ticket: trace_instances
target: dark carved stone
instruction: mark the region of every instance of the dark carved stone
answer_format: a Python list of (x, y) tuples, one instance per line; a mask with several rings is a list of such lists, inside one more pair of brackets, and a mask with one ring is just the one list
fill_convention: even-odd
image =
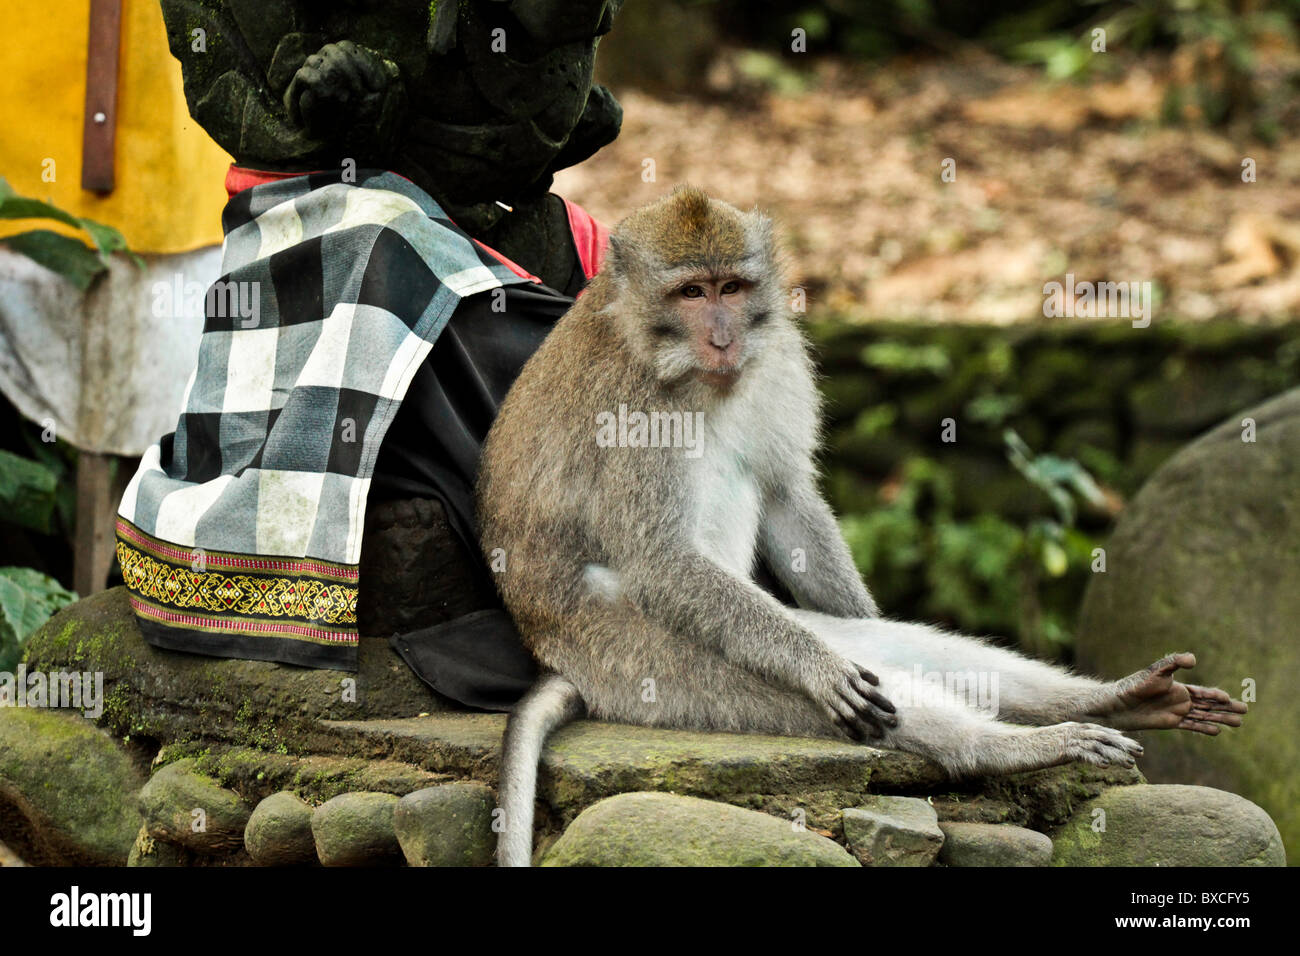
[(342, 168), (345, 162), (397, 171), (430, 193), (461, 227), (527, 267), (563, 292), (575, 265), (561, 204), (547, 194), (554, 172), (582, 161), (618, 136), (622, 109), (606, 88), (591, 85), (597, 39), (609, 30), (621, 0), (161, 0), (171, 51), (181, 62), (190, 114), (242, 165), (268, 170), (303, 171)]
[(358, 630), (362, 637), (386, 637), (435, 625), (478, 610), (499, 606), (490, 583), (486, 581), (479, 556), (469, 554), (449, 525), (440, 502), (431, 499), (415, 498), (372, 503), (368, 508), (360, 562), (360, 590), (357, 609)]

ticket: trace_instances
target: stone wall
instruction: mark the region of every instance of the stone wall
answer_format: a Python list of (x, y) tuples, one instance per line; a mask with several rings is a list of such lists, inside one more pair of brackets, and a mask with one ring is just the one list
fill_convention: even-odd
[[(353, 689), (344, 675), (267, 663), (199, 658), (153, 649), (139, 635), (123, 589), (114, 589), (63, 610), (29, 641), (25, 665), (30, 672), (95, 671), (103, 674), (106, 706), (97, 719), (46, 709), (0, 707), (0, 841), (30, 863), (124, 865), (487, 865), (495, 842), (495, 782), (503, 715), (447, 711), (410, 674), (385, 641), (366, 639)], [(1285, 859), (1277, 830), (1259, 807), (1231, 794), (1199, 788), (1150, 786), (1136, 770), (1099, 770), (1078, 765), (994, 778), (952, 781), (923, 758), (844, 742), (669, 731), (583, 721), (560, 730), (544, 752), (539, 788), (536, 859), (544, 865), (1047, 865), (1158, 864), (1278, 865)]]
[[(1030, 653), (1069, 661), (1078, 608), (1092, 573), (1092, 550), (1106, 545), (1116, 515), (1162, 462), (1202, 432), (1300, 381), (1300, 323), (1250, 327), (1235, 323), (1163, 324), (1158, 320), (1143, 330), (1124, 323), (999, 327), (888, 323), (813, 325), (811, 331), (821, 359), (828, 416), (825, 486), (866, 577), (887, 614), (1012, 638)], [(1051, 501), (1011, 465), (1003, 433), (1012, 428), (1034, 452), (1078, 460), (1105, 490), (1101, 506), (1079, 505), (1076, 522), (1062, 535), (1055, 568), (1046, 569), (1035, 527), (1058, 517)], [(943, 420), (953, 419), (955, 442), (941, 441)]]

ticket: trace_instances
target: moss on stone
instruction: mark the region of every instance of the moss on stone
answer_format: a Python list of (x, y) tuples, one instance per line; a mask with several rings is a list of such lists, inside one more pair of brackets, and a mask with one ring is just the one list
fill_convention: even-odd
[[(363, 639), (359, 653), (360, 669), (356, 674), (292, 667), (269, 662), (213, 658), (160, 650), (144, 642), (123, 588), (115, 588), (67, 606), (27, 641), (25, 661), (31, 670), (81, 669), (103, 672), (105, 684), (105, 710), (100, 723), (122, 737), (145, 737), (164, 743), (211, 740), (253, 746), (284, 753), (310, 751), (321, 718), (343, 719), (400, 716), (443, 709), (449, 704), (434, 695), (383, 640)], [(354, 677), (361, 691), (356, 702), (344, 701), (339, 682), (344, 677)]]
[(820, 835), (767, 815), (701, 799), (661, 793), (626, 793), (601, 801), (583, 812), (545, 854), (542, 866), (858, 866), (857, 862), (839, 845)]
[(0, 709), (0, 831), (25, 859), (35, 863), (124, 865), (141, 822), (134, 798), (143, 782), (128, 755), (108, 736), (79, 715), (8, 707)]

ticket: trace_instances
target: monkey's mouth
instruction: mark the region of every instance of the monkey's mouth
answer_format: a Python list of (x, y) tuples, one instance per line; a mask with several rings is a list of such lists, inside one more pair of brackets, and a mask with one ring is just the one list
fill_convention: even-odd
[(697, 373), (698, 380), (706, 384), (718, 388), (729, 388), (734, 385), (740, 376), (741, 370), (739, 366), (730, 366), (730, 367), (702, 370)]

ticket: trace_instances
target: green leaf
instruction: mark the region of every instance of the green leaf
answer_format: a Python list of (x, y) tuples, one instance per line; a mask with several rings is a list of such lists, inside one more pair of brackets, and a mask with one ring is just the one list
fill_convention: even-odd
[(107, 264), (109, 255), (113, 252), (120, 251), (128, 255), (140, 269), (145, 267), (145, 261), (138, 255), (129, 250), (124, 236), (116, 228), (88, 219), (83, 218), (78, 220), (80, 224), (91, 237), (100, 251), (101, 259)]
[[(4, 179), (0, 176), (0, 219), (42, 218), (55, 220), (71, 227), (84, 230), (91, 238), (99, 252), (99, 256), (104, 266), (108, 265), (110, 254), (120, 251), (128, 255), (140, 269), (145, 267), (145, 260), (128, 249), (124, 236), (115, 228), (91, 219), (77, 217), (47, 202), (19, 196)], [(11, 243), (15, 249), (71, 279), (84, 291), (88, 284), (84, 285), (75, 277), (43, 260), (27, 249)], [(59, 258), (77, 254), (66, 252), (72, 247), (65, 247), (64, 251), (54, 253), (38, 248), (39, 252)], [(36, 230), (22, 235), (51, 234), (46, 230)], [(76, 274), (84, 275), (84, 269)]]
[(866, 366), (897, 372), (928, 372), (938, 377), (945, 377), (951, 369), (951, 362), (946, 352), (938, 345), (915, 346), (899, 342), (884, 341), (871, 344), (864, 348), (859, 356)]
[(56, 580), (31, 568), (1, 567), (0, 572), (0, 670), (12, 671), (20, 659), (22, 646), (28, 637), (59, 609), (77, 599), (76, 594), (63, 588)]
[(55, 504), (58, 484), (56, 473), (40, 463), (0, 449), (0, 506), (5, 520), (41, 533), (51, 533), (51, 517)]
[(1000, 425), (1008, 418), (1020, 411), (1024, 403), (1023, 397), (1019, 395), (984, 394), (972, 398), (965, 406), (965, 414), (974, 421), (993, 426)]
[(72, 282), (77, 288), (84, 292), (98, 274), (108, 269), (99, 255), (78, 240), (47, 230), (32, 230), (0, 240), (4, 244)]
[(81, 228), (81, 223), (77, 218), (53, 205), (42, 201), (19, 196), (6, 181), (0, 178), (0, 219), (46, 218), (55, 220), (76, 228)]
[(1041, 550), (1041, 557), (1045, 570), (1053, 577), (1062, 577), (1068, 569), (1069, 565), (1068, 555), (1063, 547), (1055, 541), (1044, 541)]

